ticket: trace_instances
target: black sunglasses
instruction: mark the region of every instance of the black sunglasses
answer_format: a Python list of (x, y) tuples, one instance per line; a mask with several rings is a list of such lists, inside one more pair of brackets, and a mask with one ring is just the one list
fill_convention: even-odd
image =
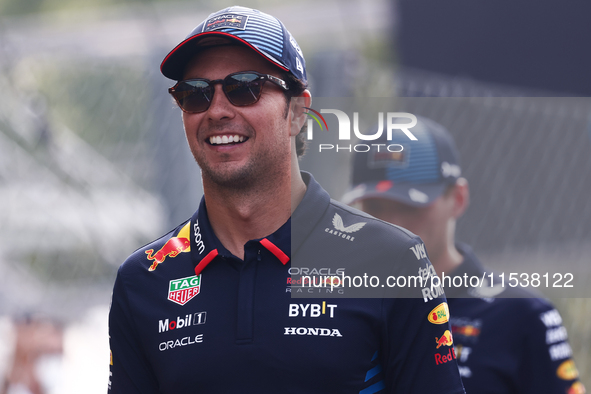
[(267, 80), (279, 86), (286, 91), (289, 90), (287, 83), (283, 80), (274, 76), (251, 71), (245, 71), (230, 74), (223, 79), (219, 79), (211, 81), (207, 79), (192, 79), (180, 81), (174, 86), (169, 88), (169, 92), (178, 104), (182, 111), (189, 113), (198, 113), (206, 111), (209, 107), (213, 98), (215, 84), (222, 84), (223, 91), (229, 102), (236, 106), (246, 106), (256, 103), (260, 98), (263, 85)]

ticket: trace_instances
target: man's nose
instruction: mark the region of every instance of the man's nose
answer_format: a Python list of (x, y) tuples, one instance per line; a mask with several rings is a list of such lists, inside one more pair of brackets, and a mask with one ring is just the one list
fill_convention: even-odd
[(232, 117), (234, 114), (234, 105), (230, 103), (228, 99), (224, 93), (222, 84), (215, 84), (213, 94), (210, 105), (208, 109), (208, 116), (214, 119), (220, 119)]

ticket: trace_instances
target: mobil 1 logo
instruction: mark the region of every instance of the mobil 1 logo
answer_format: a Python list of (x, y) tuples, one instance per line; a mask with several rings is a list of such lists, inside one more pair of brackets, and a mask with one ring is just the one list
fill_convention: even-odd
[(200, 325), (205, 324), (207, 315), (205, 311), (203, 312), (199, 312), (192, 314), (188, 314), (184, 316), (179, 316), (175, 319), (163, 319), (159, 320), (158, 331), (160, 333), (166, 332), (177, 329), (185, 328), (194, 325)]

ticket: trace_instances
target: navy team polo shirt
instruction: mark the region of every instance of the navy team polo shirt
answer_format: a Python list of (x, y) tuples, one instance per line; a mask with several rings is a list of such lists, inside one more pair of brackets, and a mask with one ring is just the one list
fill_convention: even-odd
[[(365, 256), (358, 264), (390, 265), (392, 273), (415, 275), (431, 265), (419, 252), (422, 241), (410, 233), (333, 201), (309, 174), (303, 173), (308, 191), (289, 221), (268, 237), (246, 242), (244, 260), (232, 255), (220, 242), (212, 231), (204, 201), (191, 219), (156, 241), (134, 252), (119, 269), (114, 288), (109, 320), (111, 355), (109, 387), (111, 393), (356, 393), (464, 393), (454, 353), (444, 295), (428, 301), (422, 297), (418, 288), (416, 298), (339, 298), (325, 291), (316, 298), (292, 298), (292, 293), (303, 289), (291, 283), (292, 249), (300, 261), (323, 266), (323, 262), (337, 261), (345, 271), (349, 268), (347, 256)], [(333, 231), (357, 223), (354, 241)], [(438, 310), (440, 319), (436, 324), (428, 317)]]
[[(510, 288), (505, 280), (505, 287), (500, 287), (500, 280), (493, 283), (493, 288), (446, 288), (451, 318), (452, 331), (461, 375), (467, 393), (481, 394), (494, 393), (536, 394), (540, 393), (557, 394), (575, 394), (584, 392), (572, 356), (572, 351), (568, 343), (567, 333), (559, 313), (547, 300), (537, 297), (523, 288)], [(469, 246), (457, 243), (456, 248), (464, 255), (464, 262), (449, 276), (482, 276), (485, 270)]]

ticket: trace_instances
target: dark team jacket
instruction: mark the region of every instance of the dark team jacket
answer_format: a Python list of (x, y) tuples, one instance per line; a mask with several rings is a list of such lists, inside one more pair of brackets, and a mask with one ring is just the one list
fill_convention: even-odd
[[(400, 228), (387, 224), (332, 200), (309, 174), (302, 173), (308, 188), (304, 198), (288, 222), (267, 238), (246, 242), (244, 260), (234, 257), (217, 239), (210, 226), (204, 201), (191, 219), (156, 241), (134, 252), (119, 269), (113, 292), (109, 321), (111, 355), (109, 387), (111, 393), (342, 393), (464, 393), (453, 349), (444, 294), (425, 302), (418, 288), (416, 298), (347, 298), (349, 289), (310, 288), (298, 283), (290, 273), (347, 273), (386, 265), (393, 275), (414, 275), (430, 266), (420, 239)], [(427, 318), (437, 311), (440, 321), (433, 323)], [(296, 298), (298, 292), (316, 298)]]
[[(498, 280), (487, 288), (445, 288), (450, 310), (453, 339), (460, 371), (466, 392), (470, 394), (516, 393), (523, 394), (579, 394), (584, 393), (584, 387), (579, 381), (565, 329), (558, 311), (546, 300), (538, 297), (522, 288), (511, 288), (506, 281), (503, 288)], [(464, 257), (464, 263), (449, 276), (476, 276), (480, 278), (485, 271), (471, 249), (465, 245), (458, 243), (457, 247)]]

